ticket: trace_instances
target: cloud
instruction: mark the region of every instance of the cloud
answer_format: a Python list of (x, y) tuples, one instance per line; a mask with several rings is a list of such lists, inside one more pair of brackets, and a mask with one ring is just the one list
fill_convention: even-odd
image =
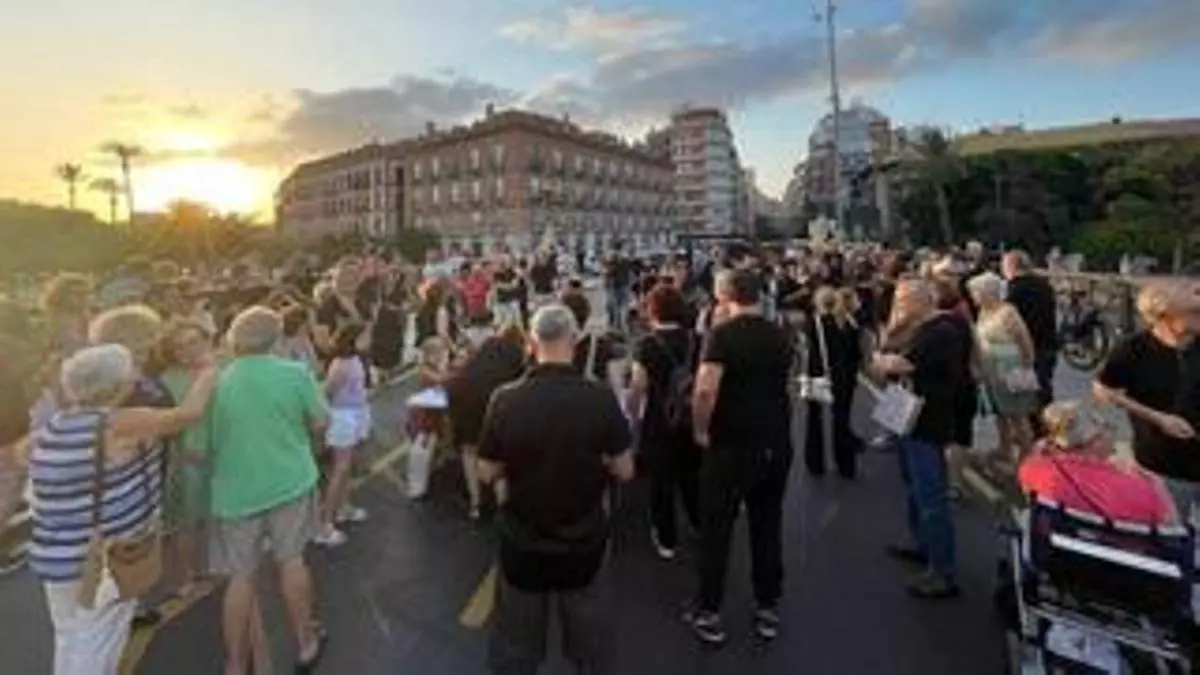
[(349, 89), (327, 92), (302, 89), (294, 92), (294, 106), (279, 118), (272, 133), (265, 137), (236, 144), (221, 153), (253, 164), (282, 164), (316, 154), (340, 150), (374, 140), (389, 141), (419, 133), (427, 121), (450, 123), (480, 114), (487, 102), (506, 105), (518, 100), (518, 95), (511, 90), (470, 78), (447, 73), (440, 78), (405, 75), (396, 77), (387, 86)]
[(103, 105), (116, 108), (135, 107), (143, 105), (149, 101), (149, 97), (143, 92), (131, 90), (125, 90), (107, 94), (102, 97), (101, 101)]
[(1064, 60), (1084, 64), (1101, 65), (1129, 61), (1183, 45), (1200, 43), (1200, 3), (1195, 0), (1110, 0), (1104, 9), (1091, 6), (1090, 11), (1082, 9), (1073, 14), (1063, 15), (1047, 22), (1032, 43), (1032, 51), (1036, 57)]
[(167, 112), (172, 116), (182, 120), (197, 121), (208, 119), (210, 116), (210, 112), (202, 106), (192, 103), (173, 106), (169, 107)]
[(604, 11), (591, 7), (575, 7), (566, 9), (561, 18), (551, 19), (533, 17), (507, 24), (500, 29), (501, 35), (519, 43), (543, 45), (557, 50), (580, 49), (605, 54), (616, 53), (663, 44), (683, 31), (687, 23), (675, 17), (645, 9)]

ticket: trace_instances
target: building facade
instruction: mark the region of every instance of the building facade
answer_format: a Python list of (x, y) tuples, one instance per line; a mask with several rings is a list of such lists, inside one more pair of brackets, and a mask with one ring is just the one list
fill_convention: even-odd
[(557, 119), (518, 110), (495, 111), (490, 105), (483, 118), (470, 125), (442, 131), (432, 125), (406, 148), (407, 201), (405, 219), (415, 227), (440, 233), (445, 246), (484, 252), (499, 244), (522, 250), (553, 243), (567, 249), (608, 250), (618, 243), (637, 248), (666, 244), (672, 232), (672, 167), (669, 161), (632, 146), (611, 135), (583, 130), (568, 119)]
[(393, 236), (405, 226), (405, 167), (403, 149), (397, 145), (370, 144), (362, 147), (299, 165), (282, 181), (276, 196), (276, 226), (285, 234), (307, 239), (354, 233), (377, 238)]
[(721, 233), (744, 232), (748, 227), (748, 193), (731, 130), (724, 112), (714, 108), (683, 108), (673, 114), (671, 122), (671, 145), (675, 171), (675, 194), (677, 221), (680, 230), (689, 233)]
[[(871, 201), (871, 188), (860, 185), (855, 191), (856, 178), (869, 174), (873, 164), (891, 155), (893, 142), (890, 120), (877, 110), (857, 103), (841, 111), (839, 135), (841, 197), (846, 204), (863, 200)], [(838, 164), (834, 141), (834, 113), (829, 113), (818, 122), (808, 141), (808, 154), (803, 181), (806, 196), (809, 201), (828, 210), (837, 202)]]

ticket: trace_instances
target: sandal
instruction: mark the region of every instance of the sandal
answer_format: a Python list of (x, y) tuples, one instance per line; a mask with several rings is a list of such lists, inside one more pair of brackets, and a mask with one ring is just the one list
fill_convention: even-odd
[(325, 646), (328, 639), (328, 634), (323, 626), (319, 623), (315, 623), (313, 627), (315, 643), (315, 647), (312, 654), (304, 659), (298, 659), (295, 665), (295, 673), (298, 675), (311, 675), (320, 661), (325, 651)]

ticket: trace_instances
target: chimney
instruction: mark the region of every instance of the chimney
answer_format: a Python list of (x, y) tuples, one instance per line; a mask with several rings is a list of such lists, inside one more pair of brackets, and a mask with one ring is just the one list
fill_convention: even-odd
[(485, 108), (485, 119), (489, 119), (493, 117), (495, 113), (495, 107), (493, 103), (488, 103)]
[(569, 112), (564, 111), (562, 115), (562, 121), (567, 124), (571, 123)]
[(431, 136), (435, 134), (437, 130), (435, 122), (429, 120), (426, 124), (426, 133)]

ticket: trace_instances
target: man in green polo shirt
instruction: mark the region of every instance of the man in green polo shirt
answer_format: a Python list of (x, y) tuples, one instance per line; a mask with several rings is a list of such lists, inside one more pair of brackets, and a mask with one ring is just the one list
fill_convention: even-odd
[(283, 332), (281, 315), (265, 307), (252, 307), (236, 317), (227, 335), (236, 356), (221, 374), (211, 405), (209, 428), (213, 465), (212, 486), (212, 511), (215, 522), (212, 557), (214, 569), (230, 576), (224, 607), (227, 673), (249, 673), (252, 621), (258, 621), (253, 579), (266, 541), (280, 568), (283, 592), (299, 649), (298, 667), (310, 667), (320, 655), (322, 643), (313, 619), (311, 577), (303, 558), (304, 549), (315, 533), (318, 470), (313, 455), (313, 439), (319, 439), (328, 415), (328, 405), (318, 383), (305, 366), (269, 354)]

